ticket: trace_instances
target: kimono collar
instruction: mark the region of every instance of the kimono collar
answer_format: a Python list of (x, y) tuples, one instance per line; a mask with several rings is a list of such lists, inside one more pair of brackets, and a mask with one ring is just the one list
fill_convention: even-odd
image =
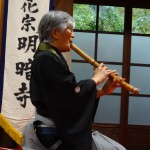
[(58, 57), (59, 57), (59, 55), (56, 51), (56, 48), (52, 46), (47, 43), (43, 42), (41, 42), (38, 47), (37, 50), (37, 51), (40, 50), (46, 50), (51, 52)]

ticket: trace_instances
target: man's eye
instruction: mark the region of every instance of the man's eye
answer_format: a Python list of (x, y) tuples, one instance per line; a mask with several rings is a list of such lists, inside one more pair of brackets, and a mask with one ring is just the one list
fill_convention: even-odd
[(70, 31), (73, 32), (73, 28), (69, 28)]

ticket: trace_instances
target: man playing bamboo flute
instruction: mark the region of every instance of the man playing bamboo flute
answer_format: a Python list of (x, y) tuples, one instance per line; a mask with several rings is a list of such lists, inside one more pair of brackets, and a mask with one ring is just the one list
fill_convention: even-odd
[[(110, 69), (102, 63), (94, 70), (92, 79), (87, 79), (77, 82), (74, 74), (70, 71), (66, 62), (61, 52), (66, 52), (70, 51), (70, 46), (73, 40), (74, 36), (73, 28), (74, 30), (74, 24), (75, 24), (73, 19), (68, 13), (60, 11), (50, 11), (42, 17), (38, 27), (38, 31), (40, 43), (34, 56), (31, 71), (30, 89), (31, 103), (36, 107), (36, 112), (35, 119), (28, 123), (24, 130), (23, 136), (24, 134), (23, 150), (29, 150), (33, 149), (40, 150), (92, 150), (92, 138), (91, 134), (92, 128), (92, 124), (94, 117), (98, 104), (100, 96), (112, 93), (112, 92), (118, 85), (114, 79), (108, 78), (111, 74), (118, 76), (117, 70), (112, 70)], [(105, 82), (104, 86), (100, 88), (96, 88), (99, 85), (104, 82)]]

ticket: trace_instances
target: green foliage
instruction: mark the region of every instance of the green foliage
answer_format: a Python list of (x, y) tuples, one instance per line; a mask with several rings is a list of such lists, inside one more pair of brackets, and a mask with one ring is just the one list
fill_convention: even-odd
[(104, 6), (100, 6), (99, 21), (99, 31), (106, 31), (119, 32), (123, 32), (124, 28), (124, 8), (120, 7)]
[[(118, 32), (123, 32), (124, 30), (124, 7), (105, 6), (99, 6), (99, 16), (98, 29), (99, 31)], [(74, 4), (73, 15), (73, 16), (75, 20), (75, 25), (76, 23), (75, 29), (86, 30), (96, 30), (96, 5), (90, 5), (78, 4)], [(133, 9), (132, 22), (132, 33), (149, 34), (150, 34), (150, 9), (139, 9), (135, 8)]]
[[(106, 31), (119, 32), (123, 32), (124, 24), (124, 19), (123, 17), (124, 13), (123, 8), (108, 6), (101, 6), (100, 9), (99, 19), (99, 23), (98, 27), (99, 31)], [(76, 26), (75, 28), (77, 29), (84, 30), (95, 30), (96, 28), (96, 5), (88, 5), (78, 4), (74, 4), (73, 15), (75, 20)]]
[(73, 16), (75, 20), (75, 29), (86, 30), (95, 30), (96, 28), (96, 24), (95, 13), (94, 9), (91, 9), (93, 8), (89, 6), (91, 5), (74, 4), (73, 15)]
[(134, 8), (133, 11), (132, 26), (132, 33), (148, 34), (150, 34), (150, 9), (138, 9)]

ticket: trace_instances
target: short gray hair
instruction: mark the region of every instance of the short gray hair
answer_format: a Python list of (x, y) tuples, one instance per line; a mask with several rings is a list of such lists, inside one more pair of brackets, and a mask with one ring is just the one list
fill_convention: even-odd
[(53, 37), (51, 37), (51, 34), (53, 30), (57, 28), (58, 29), (62, 30), (62, 31), (69, 26), (73, 26), (74, 28), (74, 20), (68, 13), (61, 11), (49, 11), (48, 13), (43, 16), (39, 23), (38, 29), (39, 39), (40, 41), (49, 42), (53, 40)]

